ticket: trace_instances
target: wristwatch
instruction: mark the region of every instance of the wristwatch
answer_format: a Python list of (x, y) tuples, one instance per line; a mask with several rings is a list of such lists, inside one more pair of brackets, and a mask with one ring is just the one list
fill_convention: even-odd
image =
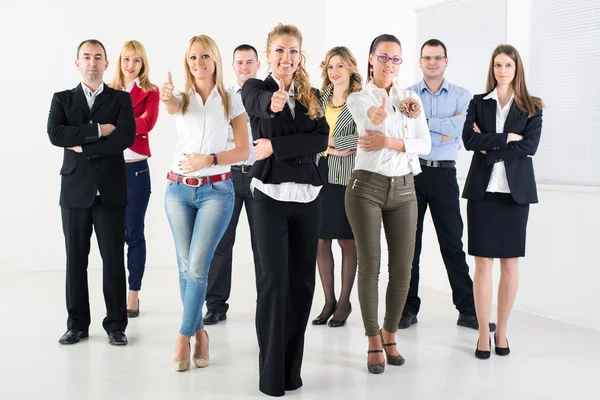
[(215, 153), (211, 153), (212, 157), (213, 157), (213, 161), (211, 166), (216, 166), (218, 165), (218, 161), (217, 157)]

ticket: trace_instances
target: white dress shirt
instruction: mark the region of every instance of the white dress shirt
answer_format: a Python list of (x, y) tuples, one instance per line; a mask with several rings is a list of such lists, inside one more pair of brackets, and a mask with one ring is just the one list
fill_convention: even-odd
[[(148, 158), (148, 156), (140, 154), (134, 151), (129, 148), (124, 150), (124, 158), (126, 162), (134, 162), (144, 160)], [(140, 88), (140, 82), (139, 78), (137, 78), (128, 84), (127, 88), (120, 87), (121, 89), (130, 93), (135, 84)]]
[[(289, 202), (308, 203), (314, 201), (317, 197), (322, 186), (314, 186), (310, 184), (306, 184), (291, 182), (285, 182), (277, 184), (268, 183), (264, 183), (256, 178), (253, 178), (250, 185), (252, 190), (255, 188), (272, 198), (279, 201)], [(289, 107), (293, 118), (295, 118), (295, 88), (293, 80), (288, 91), (285, 91), (287, 103)], [(273, 78), (277, 83), (279, 81), (273, 77)]]
[[(371, 80), (360, 92), (350, 94), (347, 100), (347, 106), (357, 125), (359, 136), (367, 136), (366, 130), (378, 131), (388, 137), (402, 139), (404, 140), (405, 152), (400, 152), (389, 148), (385, 148), (375, 151), (365, 151), (358, 146), (354, 170), (364, 170), (377, 173), (388, 177), (405, 175), (411, 173), (418, 175), (421, 171), (418, 154), (427, 155), (431, 149), (431, 138), (420, 98), (416, 93), (410, 90), (398, 88), (394, 83), (388, 95), (385, 89), (378, 88)], [(386, 100), (386, 110), (389, 115), (381, 125), (373, 125), (366, 114), (371, 106), (380, 107), (384, 96)], [(401, 101), (406, 98), (411, 98), (421, 104), (421, 114), (416, 118), (407, 118), (398, 108)]]
[(180, 108), (176, 115), (176, 128), (178, 137), (173, 157), (172, 171), (178, 174), (194, 177), (202, 177), (226, 173), (230, 171), (230, 165), (210, 166), (187, 174), (183, 174), (179, 166), (179, 162), (185, 159), (184, 154), (198, 153), (203, 155), (216, 154), (227, 150), (227, 139), (231, 120), (245, 112), (239, 96), (230, 96), (230, 109), (229, 118), (225, 118), (222, 100), (215, 85), (204, 104), (200, 95), (193, 89), (189, 92), (190, 100), (186, 113), (182, 115), (182, 94), (176, 95), (180, 103)]
[[(103, 91), (104, 87), (104, 83), (102, 82), (95, 92), (92, 92), (90, 88), (86, 86), (82, 81), (81, 84), (90, 112), (93, 107), (93, 105), (97, 96)], [(100, 139), (101, 135), (100, 124), (98, 124), (98, 136)], [(99, 196), (99, 190), (97, 190), (97, 196)], [(89, 122), (92, 123), (92, 121)]]
[[(247, 160), (243, 161), (233, 164), (234, 165), (253, 165), (256, 160), (256, 157), (254, 152), (253, 139), (251, 128), (250, 119), (246, 113), (247, 128), (248, 132), (249, 148), (249, 156)], [(237, 82), (235, 85), (227, 89), (227, 90), (231, 95), (239, 98), (240, 103), (242, 102), (241, 97), (241, 92), (242, 88)], [(230, 125), (227, 147), (227, 150), (231, 150), (236, 147), (235, 140), (233, 133), (233, 129)]]
[[(507, 178), (505, 164), (503, 160), (494, 164), (486, 192), (510, 193), (510, 190)], [(505, 106), (501, 108), (497, 93), (497, 89), (495, 89), (484, 98), (484, 100), (493, 99), (495, 100), (497, 105), (496, 112), (496, 133), (503, 133), (505, 122), (514, 99), (513, 94)]]

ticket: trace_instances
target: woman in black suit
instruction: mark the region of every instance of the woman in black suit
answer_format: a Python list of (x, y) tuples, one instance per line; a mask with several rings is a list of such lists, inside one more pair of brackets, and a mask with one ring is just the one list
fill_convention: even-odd
[(326, 179), (319, 171), (316, 164), (316, 155), (327, 148), (329, 129), (319, 102), (317, 90), (311, 88), (302, 51), (302, 35), (296, 26), (279, 24), (268, 35), (266, 56), (272, 72), (265, 80), (248, 79), (242, 88), (242, 100), (250, 118), (257, 162), (253, 165), (251, 186), (255, 197), (254, 227), (261, 265), (257, 275), (257, 295), (256, 325), (260, 352), (259, 359), (259, 388), (263, 393), (273, 396), (283, 396), (286, 390), (294, 390), (303, 385), (300, 375), (304, 343), (304, 335), (314, 294), (317, 247), (321, 218), (321, 204), (317, 196)]
[(500, 258), (501, 276), (498, 291), (498, 305), (497, 328), (495, 334), (495, 352), (499, 355), (508, 355), (510, 351), (506, 335), (508, 321), (516, 295), (518, 283), (518, 258), (525, 256), (525, 243), (529, 204), (538, 202), (532, 157), (536, 152), (541, 137), (543, 104), (540, 99), (530, 95), (526, 86), (523, 65), (518, 51), (511, 45), (500, 45), (493, 51), (488, 72), (486, 94), (475, 95), (469, 106), (462, 137), (466, 149), (475, 151), (462, 195), (467, 199), (468, 239), (469, 254), (475, 256), (474, 294), (476, 310), (479, 321), (479, 338), (475, 354), (476, 358), (485, 359), (490, 357), (491, 345), (489, 326), (492, 298), (492, 265), (495, 258)]

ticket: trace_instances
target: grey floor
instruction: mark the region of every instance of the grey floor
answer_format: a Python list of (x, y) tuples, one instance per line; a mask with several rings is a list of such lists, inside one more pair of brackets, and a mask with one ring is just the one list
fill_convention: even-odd
[[(131, 344), (120, 348), (109, 345), (101, 326), (104, 310), (101, 288), (101, 270), (90, 270), (92, 317), (91, 338), (74, 346), (61, 346), (56, 342), (65, 330), (64, 271), (0, 273), (0, 356), (0, 399), (226, 399), (267, 398), (257, 390), (257, 348), (254, 325), (255, 291), (252, 270), (248, 264), (234, 265), (234, 284), (228, 321), (207, 329), (211, 337), (211, 365), (207, 368), (178, 373), (172, 371), (172, 360), (181, 314), (176, 271), (174, 267), (148, 268), (141, 294), (141, 316), (130, 321), (127, 331)], [(473, 355), (477, 336), (475, 331), (455, 326), (457, 316), (448, 294), (432, 290), (422, 290), (423, 305), (418, 324), (397, 334), (400, 350), (408, 362), (402, 367), (388, 367), (383, 375), (368, 374), (366, 370), (366, 343), (355, 292), (353, 296), (354, 310), (346, 327), (337, 329), (309, 326), (307, 330), (303, 373), (304, 387), (286, 396), (305, 399), (564, 399), (600, 399), (600, 332), (580, 328), (520, 312), (513, 312), (509, 335), (512, 354), (504, 358), (493, 355), (489, 361), (479, 361)], [(322, 306), (322, 294), (318, 285), (311, 315), (316, 317)]]

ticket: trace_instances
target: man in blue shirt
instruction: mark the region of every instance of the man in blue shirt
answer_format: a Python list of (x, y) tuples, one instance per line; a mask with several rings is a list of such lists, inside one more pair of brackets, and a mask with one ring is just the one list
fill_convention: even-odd
[[(442, 257), (446, 268), (453, 294), (453, 302), (459, 312), (458, 325), (478, 329), (473, 294), (473, 283), (470, 277), (462, 242), (463, 225), (459, 203), (459, 189), (457, 181), (455, 163), (458, 151), (463, 147), (461, 137), (467, 108), (472, 96), (468, 90), (452, 84), (443, 78), (448, 62), (446, 47), (442, 42), (433, 38), (423, 44), (419, 63), (423, 74), (423, 80), (409, 88), (420, 96), (431, 134), (432, 150), (427, 156), (420, 156), (422, 173), (415, 177), (415, 186), (418, 204), (418, 216), (416, 240), (409, 293), (399, 325), (399, 329), (405, 329), (416, 323), (420, 305), (418, 294), (420, 253), (421, 253), (424, 216), (429, 206), (436, 231)], [(495, 324), (490, 324), (491, 331), (495, 331)]]

